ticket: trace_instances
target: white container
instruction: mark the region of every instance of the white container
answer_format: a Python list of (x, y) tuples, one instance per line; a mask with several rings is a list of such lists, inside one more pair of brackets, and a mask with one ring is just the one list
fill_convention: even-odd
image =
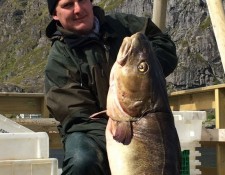
[(204, 111), (173, 111), (174, 118), (175, 122), (175, 126), (177, 130), (178, 135), (181, 143), (192, 142), (196, 141), (200, 141), (201, 139), (202, 126), (202, 122), (206, 120), (206, 112)]
[(200, 143), (199, 142), (201, 139), (202, 126), (202, 122), (206, 120), (206, 111), (173, 111), (174, 118), (175, 122), (175, 126), (180, 140), (181, 146), (181, 150), (188, 150), (190, 151), (189, 158), (190, 171), (190, 175), (200, 175), (201, 171), (196, 167), (202, 164), (201, 163), (201, 162), (195, 158), (201, 156), (200, 152), (195, 150), (197, 147), (201, 147)]
[(0, 133), (14, 133), (29, 132), (33, 132), (33, 131), (15, 122), (0, 114)]
[(46, 132), (35, 132), (33, 133), (0, 133), (0, 160), (4, 160), (33, 159), (41, 159), (48, 158), (49, 156), (49, 138)]
[(207, 115), (206, 111), (172, 111), (175, 120), (200, 120), (205, 121), (207, 117)]
[(49, 159), (36, 159), (18, 160), (8, 160), (0, 161), (0, 175), (58, 175), (58, 163), (57, 159), (53, 158)]

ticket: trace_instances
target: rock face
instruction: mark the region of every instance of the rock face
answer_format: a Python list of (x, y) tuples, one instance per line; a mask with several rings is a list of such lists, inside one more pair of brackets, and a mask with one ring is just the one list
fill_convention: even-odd
[[(44, 69), (47, 59), (48, 51), (50, 47), (50, 43), (45, 36), (45, 28), (50, 20), (47, 9), (47, 5), (46, 1), (38, 0), (0, 0), (0, 23), (1, 27), (0, 34), (0, 84), (13, 84), (20, 87), (27, 92), (43, 92)], [(205, 0), (168, 0), (167, 16), (166, 31), (171, 37), (175, 43), (177, 48), (177, 54), (179, 58), (179, 62), (175, 71), (167, 79), (169, 91), (219, 84), (225, 82), (225, 77), (222, 65), (211, 23), (209, 14)], [(105, 8), (106, 13), (121, 12), (135, 14), (139, 16), (152, 16), (153, 0), (126, 0), (108, 1), (94, 0), (95, 3)], [(225, 0), (223, 4), (225, 8)]]
[[(222, 65), (211, 23), (209, 14), (206, 2), (202, 0), (197, 1), (195, 0), (185, 1), (173, 0), (169, 1), (168, 14), (167, 13), (168, 19), (167, 28), (172, 38), (175, 42), (177, 47), (177, 54), (179, 58), (179, 63), (177, 68), (172, 75), (168, 77), (168, 81), (173, 85), (175, 89), (185, 89), (223, 83), (225, 79)], [(225, 4), (223, 1), (224, 6), (225, 8)]]
[[(178, 65), (175, 71), (168, 78), (167, 76), (168, 87), (170, 90), (175, 90), (188, 89), (192, 88), (212, 85), (217, 84), (224, 83), (225, 79), (224, 71), (222, 65), (220, 55), (218, 51), (216, 40), (214, 35), (208, 10), (207, 5), (205, 0), (169, 0), (168, 2), (167, 15), (166, 30), (176, 44), (179, 61)], [(124, 3), (114, 10), (118, 12), (131, 13), (141, 16), (151, 16), (153, 7), (153, 0), (140, 1), (125, 0)], [(225, 8), (225, 1), (222, 2)]]
[(7, 84), (0, 84), (0, 92), (24, 92), (24, 90), (20, 87), (15, 85)]
[[(47, 2), (40, 0), (0, 0), (0, 23), (1, 27), (0, 34), (0, 84), (5, 87), (9, 84), (12, 86), (14, 85), (19, 86), (26, 92), (43, 92), (43, 84), (44, 78), (43, 73), (50, 44), (45, 36), (45, 28), (49, 20), (47, 8)], [(8, 88), (9, 91), (15, 91), (15, 88)]]

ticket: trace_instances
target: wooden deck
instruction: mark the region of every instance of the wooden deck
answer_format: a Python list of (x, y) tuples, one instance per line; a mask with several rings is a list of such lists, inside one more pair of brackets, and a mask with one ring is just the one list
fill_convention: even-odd
[[(193, 110), (205, 110), (214, 109), (215, 111), (215, 116), (216, 122), (215, 122), (217, 130), (214, 132), (223, 133), (218, 131), (221, 129), (225, 129), (225, 84), (221, 84), (219, 85), (211, 86), (200, 88), (175, 92), (171, 93), (169, 96), (170, 105), (172, 110), (188, 111), (188, 110), (192, 111)], [(224, 139), (222, 141), (215, 138), (218, 138), (218, 134), (215, 134), (211, 139), (205, 140), (203, 139), (201, 142), (202, 147), (207, 147), (211, 146), (216, 148), (216, 167), (200, 167), (200, 171), (201, 170), (203, 175), (225, 175), (225, 146), (224, 137), (220, 137)]]
[[(205, 167), (201, 166), (199, 167), (203, 175), (225, 175), (225, 109), (225, 84), (219, 84), (221, 85), (210, 86), (206, 87), (174, 92), (169, 94), (169, 98), (171, 109), (175, 111), (185, 111), (206, 110), (211, 109), (215, 110), (216, 124), (216, 129), (203, 129), (201, 143), (202, 147), (212, 147), (216, 149), (216, 167)], [(15, 121), (32, 130), (38, 132), (43, 131), (48, 133), (50, 140), (50, 149), (57, 149), (62, 148), (61, 140), (56, 127), (58, 123), (53, 118), (49, 118), (49, 114), (45, 104), (44, 94), (40, 93), (0, 93), (0, 114), (6, 115), (11, 114), (15, 115), (18, 114), (41, 114), (42, 117), (37, 119), (14, 119)]]

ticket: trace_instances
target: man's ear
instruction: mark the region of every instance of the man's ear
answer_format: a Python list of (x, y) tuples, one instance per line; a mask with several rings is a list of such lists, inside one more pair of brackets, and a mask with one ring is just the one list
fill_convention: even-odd
[(59, 20), (58, 16), (57, 15), (56, 10), (54, 10), (54, 12), (52, 14), (52, 18), (55, 20)]
[(55, 14), (53, 15), (52, 16), (54, 20), (59, 20), (58, 16)]

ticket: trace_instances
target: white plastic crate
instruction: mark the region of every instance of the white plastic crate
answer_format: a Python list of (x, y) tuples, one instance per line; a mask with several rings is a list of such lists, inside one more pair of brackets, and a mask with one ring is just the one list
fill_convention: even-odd
[(182, 143), (188, 142), (189, 143), (195, 141), (200, 141), (201, 137), (202, 127), (202, 122), (206, 120), (206, 112), (204, 111), (173, 111), (174, 118), (176, 127), (181, 144)]
[(206, 120), (207, 115), (206, 111), (172, 111), (172, 112), (174, 116), (175, 120), (202, 120), (202, 121)]
[(0, 133), (16, 133), (27, 132), (25, 133), (29, 132), (33, 132), (33, 131), (15, 122), (0, 114)]
[(49, 158), (51, 159), (36, 159), (18, 160), (8, 160), (0, 161), (0, 175), (58, 175), (58, 163), (57, 159), (53, 158)]
[(47, 133), (43, 132), (35, 132), (33, 133), (0, 133), (0, 160), (6, 160), (27, 159), (41, 159), (48, 158), (49, 156), (49, 138)]
[(197, 169), (197, 166), (201, 165), (200, 161), (196, 159), (196, 158), (202, 154), (198, 151), (196, 151), (196, 148), (201, 146), (199, 142), (201, 139), (202, 126), (202, 122), (206, 120), (206, 112), (204, 111), (173, 111), (174, 118), (175, 122), (175, 126), (180, 140), (181, 146), (181, 150), (189, 150), (189, 165), (190, 175), (200, 175), (201, 171)]

